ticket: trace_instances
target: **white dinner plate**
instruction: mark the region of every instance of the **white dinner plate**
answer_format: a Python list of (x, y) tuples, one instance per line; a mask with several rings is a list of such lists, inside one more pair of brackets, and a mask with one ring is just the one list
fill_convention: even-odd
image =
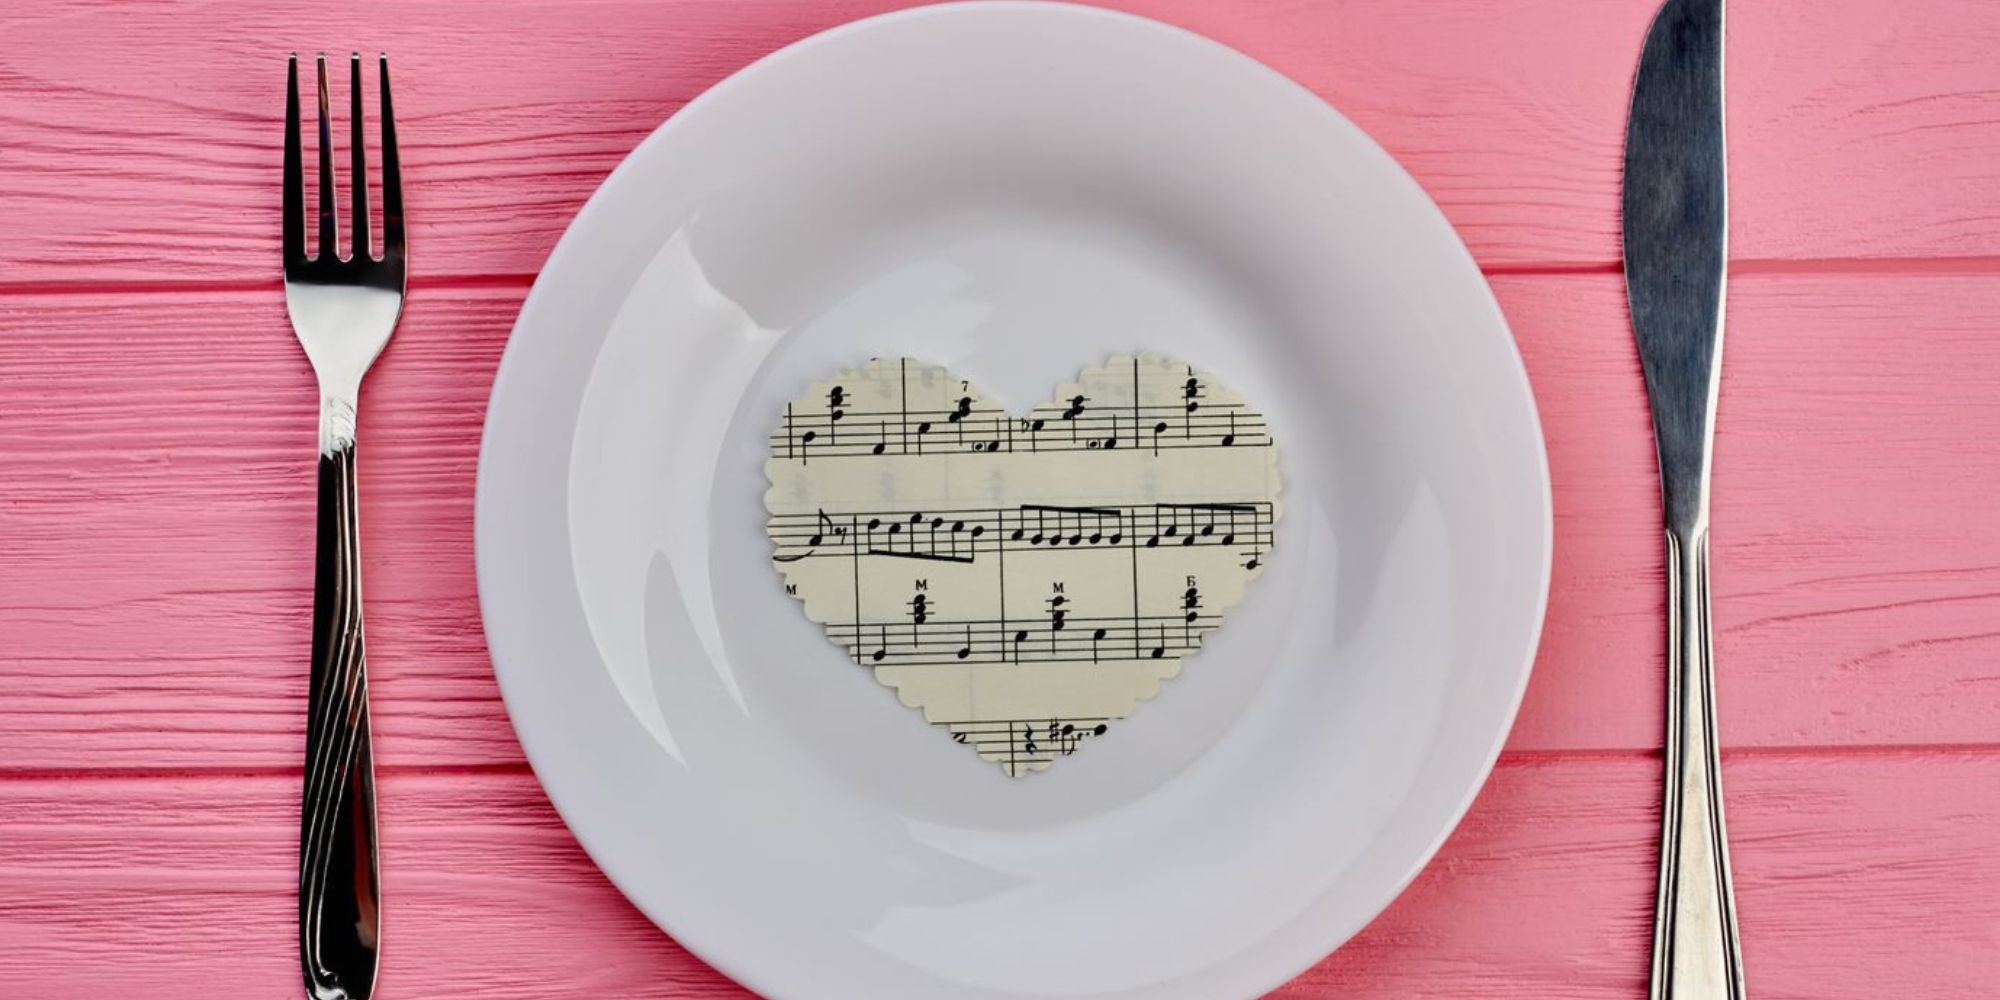
[[(1527, 680), (1547, 594), (1552, 527), (1545, 455), (1525, 370), (1488, 286), (1443, 216), (1388, 155), (1314, 95), (1234, 50), (1136, 16), (1058, 5), (983, 2), (898, 12), (829, 31), (755, 63), (691, 103), (640, 145), (579, 213), (525, 303), (494, 385), (478, 474), (477, 554), (483, 617), (501, 690), (534, 770), (588, 853), (633, 902), (689, 949), (757, 992), (787, 1000), (1112, 997), (1201, 1000), (1253, 996), (1280, 984), (1359, 931), (1417, 873), (1466, 809), (1500, 749)], [(781, 407), (814, 380), (872, 357), (907, 355), (952, 367), (1021, 412), (1087, 364), (1142, 349), (1191, 361), (1240, 390), (1265, 413), (1282, 451), (1285, 513), (1263, 579), (1183, 672), (1110, 734), (1047, 772), (1014, 779), (936, 733), (829, 642), (782, 588), (765, 531), (763, 459)]]

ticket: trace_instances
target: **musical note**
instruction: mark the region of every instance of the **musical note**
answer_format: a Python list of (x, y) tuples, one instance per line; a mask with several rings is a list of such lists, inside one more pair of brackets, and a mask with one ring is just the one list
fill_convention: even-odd
[(1157, 547), (1162, 539), (1177, 539), (1183, 547), (1209, 542), (1226, 546), (1234, 545), (1239, 535), (1239, 518), (1248, 518), (1259, 539), (1268, 532), (1268, 508), (1255, 504), (1159, 504), (1154, 507), (1154, 531), (1146, 543), (1148, 547)]
[(1033, 418), (1025, 418), (1020, 422), (1029, 435), (1030, 452), (1040, 452), (1040, 435), (1046, 424), (1046, 419), (1038, 417)]
[[(1048, 535), (1045, 524), (1046, 510), (1041, 508), (1033, 508), (1036, 521), (1033, 535), (1028, 538), (1029, 545), (1039, 545)], [(1016, 541), (1020, 541), (1027, 530), (1026, 521), (1026, 510), (1024, 509), (1023, 517), (1011, 537)]]
[(1193, 418), (1200, 405), (1199, 399), (1203, 388), (1199, 380), (1194, 376), (1192, 368), (1188, 368), (1188, 376), (1183, 387), (1184, 408), (1183, 412), (1184, 430), (1184, 437), (1191, 438), (1193, 434)]
[(1074, 755), (1084, 741), (1101, 737), (1108, 731), (1108, 720), (1101, 718), (1052, 717), (1043, 719), (973, 720), (938, 720), (931, 724), (947, 731), (955, 743), (972, 747), (991, 759), (998, 759), (1011, 775), (1045, 765), (1054, 757)]
[(1102, 722), (1092, 725), (1087, 724), (1080, 728), (1075, 721), (1052, 719), (1048, 724), (1048, 740), (1058, 748), (1058, 752), (1064, 755), (1073, 754), (1085, 737), (1101, 736), (1108, 730), (1108, 726)]
[(1110, 423), (1110, 432), (1106, 435), (1086, 440), (1086, 448), (1100, 448), (1104, 450), (1116, 449), (1120, 439), (1118, 429), (1118, 414), (1114, 413), (1109, 415)]
[(966, 406), (967, 400), (962, 399), (960, 416), (961, 440), (963, 440), (964, 428), (976, 423), (981, 427), (983, 436), (973, 441), (970, 449), (975, 453), (995, 454), (1000, 451), (1004, 435), (1011, 451), (1011, 419), (1005, 413), (976, 421), (970, 417), (972, 411)]
[(1194, 624), (1199, 616), (1198, 610), (1201, 606), (1201, 596), (1197, 586), (1189, 585), (1183, 595), (1182, 608), (1184, 615), (1184, 642), (1191, 647), (1194, 641), (1193, 636)]
[(835, 520), (821, 507), (809, 513), (774, 515), (769, 526), (778, 546), (774, 559), (782, 563), (824, 554), (877, 556), (970, 564), (1000, 552), (1045, 547), (1116, 547), (1134, 545), (1156, 548), (1164, 542), (1178, 542), (1185, 546), (1245, 546), (1245, 556), (1259, 556), (1269, 545), (1275, 515), (1270, 503), (1241, 504), (1149, 504), (1141, 506), (1088, 507), (1024, 504), (1014, 508), (959, 508), (917, 511), (855, 511)]
[(788, 457), (797, 457), (802, 465), (809, 461), (809, 446), (817, 437), (817, 431), (810, 429), (795, 433), (797, 422), (793, 406), (788, 403), (784, 422), (788, 453)]
[[(1156, 457), (1168, 450), (1269, 446), (1271, 441), (1263, 418), (1228, 399), (1218, 401), (1202, 381), (1194, 378), (1196, 395), (1188, 398), (1185, 385), (1175, 390), (1170, 401), (1137, 388), (1129, 406), (1106, 409), (1092, 407), (1089, 393), (1071, 394), (1065, 402), (1037, 408), (1029, 417), (1016, 419), (966, 393), (932, 405), (912, 405), (905, 386), (894, 401), (867, 401), (844, 385), (831, 387), (803, 411), (791, 403), (771, 440), (773, 452), (804, 465), (823, 459), (947, 454), (959, 451), (987, 455), (1083, 450), (1113, 451), (1133, 442), (1143, 445)], [(1070, 433), (1053, 437), (1045, 433), (1051, 421), (1061, 421)], [(953, 431), (948, 444), (939, 441), (942, 427)], [(856, 422), (873, 431), (842, 431)], [(1182, 435), (1170, 435), (1172, 425), (1180, 424)]]
[(770, 436), (771, 557), (811, 616), (849, 656), (965, 746), (1012, 776), (1040, 770), (1100, 735), (1199, 647), (1269, 558), (1278, 519), (1276, 457), (1265, 420), (1227, 387), (1185, 365), (1146, 354), (1090, 369), (1023, 416), (1011, 416), (964, 380), (924, 363), (890, 358), (815, 384), (791, 401)]
[(1071, 443), (1078, 443), (1079, 437), (1077, 429), (1080, 423), (1078, 419), (1084, 412), (1088, 397), (1081, 395), (1072, 397), (1067, 408), (1062, 411), (1061, 419), (1069, 423)]
[[(936, 603), (926, 602), (921, 620), (906, 602), (902, 614), (905, 623), (891, 629), (887, 623), (837, 624), (826, 626), (833, 638), (860, 660), (880, 662), (886, 659), (910, 666), (953, 666), (1011, 663), (1110, 663), (1118, 661), (1184, 655), (1198, 647), (1200, 633), (1217, 625), (1216, 617), (1199, 610), (1192, 620), (1176, 607), (1172, 613), (1114, 618), (1076, 614), (1073, 601), (1035, 621), (939, 618)], [(1132, 648), (1134, 655), (1123, 658), (1106, 652)]]
[[(966, 453), (990, 455), (1071, 451), (1105, 451), (1122, 449), (1131, 441), (1146, 447), (1156, 457), (1167, 451), (1222, 449), (1247, 445), (1268, 447), (1271, 442), (1262, 419), (1243, 414), (1239, 408), (1219, 408), (1213, 413), (1204, 411), (1169, 422), (1160, 418), (1161, 407), (1149, 405), (1134, 408), (1135, 412), (1084, 411), (1064, 421), (1070, 433), (1056, 438), (1046, 433), (1050, 420), (1062, 420), (1061, 412), (1019, 420), (975, 409), (953, 422), (957, 410), (918, 411), (903, 417), (847, 409), (839, 411), (846, 423), (860, 417), (870, 430), (841, 432), (831, 413), (817, 417), (791, 412), (771, 438), (774, 450), (803, 465), (825, 459)], [(954, 430), (947, 444), (938, 433), (943, 426)], [(1174, 422), (1182, 427), (1183, 435), (1170, 435)]]
[(1101, 737), (1108, 731), (1107, 719), (1046, 717), (1042, 719), (996, 720), (938, 720), (931, 724), (947, 731), (954, 742), (971, 747), (990, 759), (997, 760), (1010, 775), (1045, 766), (1052, 758), (1074, 754), (1085, 740)]
[(1066, 595), (1059, 593), (1046, 600), (1050, 616), (1049, 645), (1052, 656), (1057, 650), (1058, 634), (1064, 630), (1068, 613), (1064, 606), (1069, 603)]
[[(1041, 544), (1045, 539), (1050, 546), (1064, 544), (1077, 546), (1087, 541), (1093, 546), (1102, 543), (1118, 546), (1125, 537), (1123, 526), (1126, 510), (1112, 508), (1044, 506), (1040, 505), (1022, 505), (1023, 514), (1032, 512), (1035, 518), (1035, 528), (1029, 544)], [(1055, 523), (1054, 531), (1049, 529), (1048, 521), (1052, 517)]]
[(789, 553), (781, 551), (773, 557), (775, 561), (783, 562), (796, 561), (812, 554), (811, 550), (818, 549), (830, 534), (839, 542), (847, 541), (848, 526), (835, 524), (822, 507), (816, 511), (815, 529), (806, 542), (807, 552)]

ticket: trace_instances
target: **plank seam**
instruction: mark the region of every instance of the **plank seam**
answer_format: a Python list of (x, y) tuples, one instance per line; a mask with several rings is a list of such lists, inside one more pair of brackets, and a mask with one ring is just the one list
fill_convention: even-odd
[[(1973, 276), (2000, 275), (2000, 255), (1982, 256), (1904, 258), (1845, 258), (1737, 259), (1728, 263), (1732, 277), (1795, 276)], [(0, 282), (0, 298), (106, 295), (280, 292), (283, 286), (275, 272), (268, 280), (105, 280)], [(1621, 262), (1501, 263), (1480, 266), (1483, 274), (1490, 278), (1622, 274)], [(440, 291), (531, 287), (536, 273), (502, 273), (498, 274), (415, 276), (408, 282), (413, 291), (436, 290)]]
[[(152, 781), (185, 780), (303, 778), (302, 766), (231, 766), (197, 767), (0, 768), (0, 781), (34, 782), (147, 780)], [(395, 776), (473, 776), (527, 774), (531, 771), (525, 761), (481, 764), (399, 765), (376, 765), (377, 778)]]
[[(302, 768), (294, 766), (198, 766), (163, 768), (131, 767), (37, 768), (0, 767), (0, 781), (54, 781), (195, 780), (222, 778), (268, 779), (302, 777)], [(2000, 743), (1938, 743), (1930, 744), (1879, 744), (1770, 746), (1723, 748), (1724, 761), (1805, 758), (1828, 760), (1918, 758), (1953, 756), (2000, 756)], [(1507, 751), (1499, 758), (1495, 768), (1530, 767), (1589, 761), (1658, 761), (1661, 749), (1580, 748), (1568, 749)], [(483, 764), (377, 765), (378, 777), (511, 775), (532, 773), (526, 762), (500, 762)]]
[[(274, 273), (268, 280), (193, 280), (133, 281), (111, 280), (0, 282), (0, 297), (51, 297), (105, 295), (283, 293), (282, 279)], [(531, 286), (536, 276), (533, 272), (478, 275), (450, 275), (430, 277), (411, 277), (407, 284), (411, 291), (433, 290), (524, 289)]]

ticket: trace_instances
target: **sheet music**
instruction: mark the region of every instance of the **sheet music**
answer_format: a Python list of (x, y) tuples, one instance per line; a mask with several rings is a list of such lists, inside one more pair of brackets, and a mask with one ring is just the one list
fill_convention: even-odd
[(912, 359), (879, 359), (816, 384), (787, 407), (770, 439), (767, 503), (775, 564), (807, 613), (847, 655), (953, 739), (1014, 776), (1044, 769), (1105, 733), (1168, 680), (1242, 597), (1269, 557), (1280, 509), (1277, 453), (1263, 418), (1205, 372), (1163, 356), (1146, 354), (1091, 367), (1025, 416), (1011, 416), (953, 372)]

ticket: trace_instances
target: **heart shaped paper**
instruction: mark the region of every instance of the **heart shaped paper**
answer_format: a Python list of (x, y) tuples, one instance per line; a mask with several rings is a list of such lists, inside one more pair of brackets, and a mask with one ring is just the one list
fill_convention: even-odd
[(988, 403), (970, 382), (943, 368), (908, 359), (879, 359), (816, 384), (787, 408), (769, 443), (769, 530), (785, 585), (832, 640), (931, 723), (1013, 776), (1048, 768), (1155, 694), (1239, 601), (1268, 558), (1280, 510), (1277, 454), (1263, 417), (1203, 371), (1148, 353), (1092, 367), (1022, 418)]

